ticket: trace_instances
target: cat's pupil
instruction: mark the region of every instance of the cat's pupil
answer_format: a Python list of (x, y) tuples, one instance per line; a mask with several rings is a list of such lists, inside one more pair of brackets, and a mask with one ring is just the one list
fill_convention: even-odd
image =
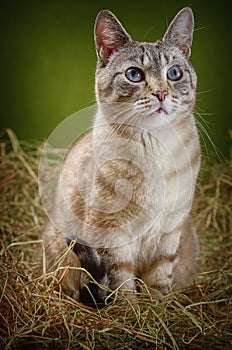
[(145, 77), (143, 71), (141, 69), (134, 67), (132, 67), (127, 69), (125, 75), (127, 78), (129, 80), (133, 82), (139, 82), (143, 81)]

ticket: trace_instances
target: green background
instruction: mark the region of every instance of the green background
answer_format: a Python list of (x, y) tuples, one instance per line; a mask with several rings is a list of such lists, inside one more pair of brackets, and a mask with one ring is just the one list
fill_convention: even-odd
[[(168, 24), (179, 10), (189, 4), (184, 1), (159, 0), (107, 1), (99, 0), (95, 2), (71, 0), (66, 1), (58, 0), (36, 1), (1, 1), (0, 10), (0, 75), (1, 79), (0, 108), (1, 129), (8, 127), (13, 128), (19, 138), (32, 139), (45, 139), (61, 121), (76, 111), (91, 105), (95, 102), (94, 89), (94, 77), (96, 58), (93, 37), (94, 20), (99, 10), (107, 8), (113, 11), (134, 39), (142, 41), (154, 41), (163, 36)], [(195, 31), (192, 52), (192, 60), (198, 75), (197, 111), (201, 113), (210, 128), (209, 132), (216, 145), (223, 154), (227, 156), (230, 150), (230, 141), (228, 132), (231, 127), (231, 61), (231, 13), (228, 8), (228, 0), (214, 1), (192, 0), (191, 5), (195, 15)], [(90, 121), (86, 119), (86, 126), (90, 125)]]

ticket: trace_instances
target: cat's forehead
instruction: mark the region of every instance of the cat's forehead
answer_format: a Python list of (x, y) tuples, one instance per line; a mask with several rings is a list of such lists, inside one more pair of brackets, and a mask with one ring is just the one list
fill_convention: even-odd
[(149, 69), (153, 67), (159, 67), (168, 65), (174, 61), (178, 60), (183, 62), (184, 58), (178, 49), (164, 44), (162, 41), (158, 41), (154, 43), (150, 43), (144, 42), (145, 43), (137, 42), (133, 42), (125, 49), (123, 57), (123, 61), (133, 62), (138, 65), (144, 67), (145, 69)]

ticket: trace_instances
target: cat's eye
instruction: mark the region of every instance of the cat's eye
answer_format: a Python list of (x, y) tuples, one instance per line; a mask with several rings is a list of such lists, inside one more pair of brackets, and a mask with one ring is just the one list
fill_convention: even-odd
[(177, 81), (181, 79), (183, 75), (183, 72), (179, 66), (175, 65), (168, 69), (167, 74), (167, 78), (172, 81)]
[(140, 82), (144, 80), (145, 78), (144, 72), (140, 69), (136, 67), (131, 67), (126, 70), (125, 75), (127, 78), (129, 80), (133, 82)]

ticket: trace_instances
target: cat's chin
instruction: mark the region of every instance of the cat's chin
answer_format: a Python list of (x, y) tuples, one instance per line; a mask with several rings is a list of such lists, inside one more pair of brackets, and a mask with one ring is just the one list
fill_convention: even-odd
[(170, 113), (164, 110), (157, 110), (155, 111), (150, 111), (150, 113), (146, 113), (146, 115), (143, 115), (143, 127), (149, 130), (150, 131), (154, 130), (156, 131), (167, 128), (173, 127), (181, 122), (181, 120), (185, 118), (185, 115), (181, 116), (174, 112)]
[(149, 111), (145, 114), (148, 116), (153, 116), (155, 118), (161, 118), (165, 116), (168, 116), (169, 113), (164, 109), (162, 108), (157, 108), (159, 109)]

